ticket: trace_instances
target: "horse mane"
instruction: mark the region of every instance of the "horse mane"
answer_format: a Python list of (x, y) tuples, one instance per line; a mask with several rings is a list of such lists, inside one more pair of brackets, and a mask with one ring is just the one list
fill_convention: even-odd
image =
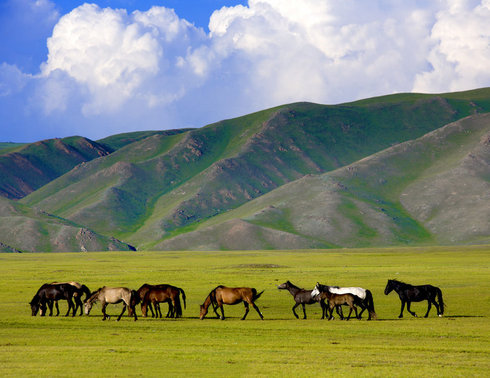
[(301, 290), (306, 290), (303, 288), (301, 288), (295, 285), (290, 281), (288, 279), (287, 284), (288, 282), (290, 286), (296, 289)]
[(91, 304), (96, 301), (99, 293), (102, 289), (103, 288), (99, 288), (99, 289), (91, 293), (89, 298), (88, 298), (84, 301), (87, 302)]

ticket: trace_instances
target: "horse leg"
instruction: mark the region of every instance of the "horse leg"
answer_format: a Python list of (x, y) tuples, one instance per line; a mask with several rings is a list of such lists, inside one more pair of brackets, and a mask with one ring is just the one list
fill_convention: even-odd
[[(58, 315), (60, 314), (58, 301), (54, 301), (54, 302), (57, 312), (56, 316), (60, 316)], [(51, 309), (50, 309), (52, 313), (52, 302), (51, 304)]]
[(296, 318), (299, 319), (299, 317), (296, 312), (295, 309), (298, 305), (299, 307), (299, 303), (296, 303), (292, 308), (293, 313)]
[(403, 318), (403, 313), (405, 306), (405, 301), (403, 300), (401, 300), (401, 307), (400, 316), (399, 314), (398, 318)]
[(241, 320), (245, 320), (246, 317), (249, 311), (249, 305), (248, 303), (244, 301), (245, 313), (243, 317), (242, 316)]
[[(68, 309), (66, 314), (65, 317), (69, 316), (70, 310), (74, 308), (74, 305), (71, 299), (72, 298), (68, 298), (67, 300), (68, 304)], [(73, 316), (75, 315), (74, 313)]]
[(331, 304), (329, 304), (329, 312), (330, 312), (328, 320), (330, 321), (331, 320), (334, 318), (333, 315), (333, 309), (335, 306)]
[[(48, 306), (50, 311), (49, 316), (52, 316), (53, 314), (53, 301), (49, 300), (48, 299), (47, 304)], [(56, 304), (57, 306), (57, 302), (56, 300)], [(58, 314), (59, 316), (59, 313)]]
[(223, 303), (222, 303), (220, 304), (219, 305), (219, 306), (221, 310), (222, 316), (221, 315), (221, 320), (225, 320), (224, 310), (223, 307)]
[(411, 303), (409, 300), (407, 303), (407, 310), (412, 316), (417, 317), (416, 313), (411, 311), (410, 308)]
[(264, 319), (263, 316), (258, 307), (253, 301), (252, 304), (252, 305), (255, 310), (256, 310), (259, 315), (262, 321)]
[(425, 318), (427, 318), (431, 308), (431, 298), (430, 298), (426, 301), (428, 301), (428, 308), (426, 313), (424, 317)]
[[(131, 306), (131, 311), (132, 309), (134, 320), (136, 321), (137, 319), (136, 308), (135, 304), (134, 306)], [(128, 311), (129, 313), (129, 310)]]
[(304, 318), (302, 319), (307, 319), (305, 307), (305, 305), (303, 302), (302, 307), (304, 315)]
[[(350, 306), (349, 305), (350, 309), (348, 316), (346, 320), (348, 321), (350, 318), (351, 314), (353, 310), (353, 308), (354, 307)], [(356, 314), (357, 316), (357, 312), (356, 310)]]
[(111, 317), (107, 315), (106, 312), (107, 303), (105, 302), (102, 303), (102, 307), (103, 319), (101, 320), (105, 321), (108, 317), (109, 318)]
[(123, 309), (117, 320), (118, 321), (119, 321), (126, 310), (127, 305), (125, 303), (123, 306)]
[(340, 320), (343, 320), (344, 319), (342, 307), (341, 305), (336, 305), (335, 307), (336, 311), (339, 316)]
[(326, 305), (323, 299), (321, 299), (320, 302), (321, 307), (322, 311), (322, 318), (320, 319), (324, 319), (325, 318), (325, 314), (326, 308), (325, 310)]

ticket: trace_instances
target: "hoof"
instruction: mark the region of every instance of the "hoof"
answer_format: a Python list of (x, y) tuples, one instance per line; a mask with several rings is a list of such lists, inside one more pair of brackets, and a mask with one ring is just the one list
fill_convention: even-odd
[(437, 315), (441, 318), (444, 316), (441, 314)]

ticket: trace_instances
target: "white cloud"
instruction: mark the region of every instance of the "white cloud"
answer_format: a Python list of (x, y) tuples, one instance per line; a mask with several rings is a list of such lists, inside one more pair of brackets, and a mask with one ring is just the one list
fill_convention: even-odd
[(490, 0), (478, 1), (458, 1), (448, 1), (448, 7), (438, 12), (436, 21), (431, 31), (430, 37), (433, 47), (427, 57), (433, 69), (417, 75), (414, 86), (415, 91), (441, 92), (446, 91), (456, 91), (490, 85)]
[[(0, 93), (5, 96), (24, 90), (31, 101), (29, 108), (31, 114), (41, 111), (51, 128), (55, 119), (60, 128), (72, 125), (79, 130), (66, 132), (97, 137), (128, 130), (196, 126), (280, 104), (296, 101), (336, 103), (378, 95), (411, 90), (429, 92), (462, 90), (490, 85), (490, 0), (442, 0), (434, 2), (393, 0), (249, 0), (248, 6), (224, 7), (211, 15), (208, 34), (176, 15), (174, 11), (163, 7), (154, 7), (147, 11), (128, 12), (84, 4), (59, 19), (48, 42), (48, 56), (38, 76), (27, 76), (10, 65), (0, 65)], [(43, 0), (44, 6), (51, 4)]]

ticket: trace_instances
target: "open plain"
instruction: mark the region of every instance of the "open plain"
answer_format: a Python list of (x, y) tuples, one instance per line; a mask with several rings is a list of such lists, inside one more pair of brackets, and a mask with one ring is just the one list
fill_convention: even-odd
[[(487, 376), (490, 366), (490, 246), (440, 247), (275, 251), (195, 252), (117, 252), (70, 254), (0, 254), (0, 376), (328, 376)], [(138, 322), (126, 316), (116, 323), (114, 315), (121, 313), (121, 305), (109, 305), (110, 320), (103, 322), (100, 305), (96, 305), (89, 316), (63, 317), (33, 317), (28, 303), (41, 284), (56, 280), (74, 280), (86, 284), (92, 291), (102, 286), (125, 286), (136, 289), (144, 283), (171, 283), (186, 291), (187, 305), (182, 319), (161, 319), (143, 318), (138, 305)], [(372, 290), (378, 320), (322, 320), (319, 304), (307, 306), (308, 319), (294, 319), (291, 309), (293, 301), (289, 293), (277, 290), (276, 286), (287, 280), (306, 288), (313, 288), (317, 281), (328, 285), (359, 286)], [(400, 301), (394, 292), (385, 297), (383, 290), (389, 277), (416, 285), (429, 283), (442, 289), (446, 306), (444, 317), (438, 319), (434, 306), (428, 318), (413, 318), (406, 311), (403, 319), (398, 319)], [(239, 321), (245, 308), (241, 305), (225, 306), (226, 321), (219, 321), (210, 314), (202, 321), (198, 320), (199, 307), (209, 291), (219, 284), (230, 286), (249, 286), (265, 291), (257, 303), (265, 318), (262, 322), (253, 310), (244, 321)], [(426, 302), (411, 305), (420, 317), (426, 312)], [(59, 302), (62, 315), (66, 310), (66, 302)]]

